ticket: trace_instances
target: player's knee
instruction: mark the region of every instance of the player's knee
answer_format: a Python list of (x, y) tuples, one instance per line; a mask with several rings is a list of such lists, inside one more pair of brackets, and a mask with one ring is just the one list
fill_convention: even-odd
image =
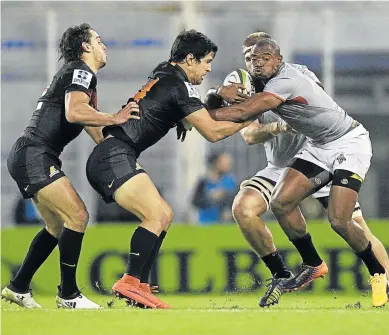
[(274, 197), (276, 198), (272, 198), (270, 202), (270, 207), (272, 211), (276, 216), (279, 215), (284, 215), (291, 211), (291, 202), (286, 199), (282, 197)]
[(235, 198), (232, 207), (232, 213), (234, 217), (238, 224), (244, 226), (246, 222), (251, 220), (251, 219), (261, 215), (267, 211), (267, 204), (263, 201), (257, 201), (257, 199), (253, 199), (247, 196), (243, 196), (238, 194)]
[(86, 228), (89, 221), (89, 214), (86, 208), (84, 207), (85, 208), (80, 208), (74, 211), (71, 216), (70, 220), (70, 224), (74, 230), (83, 232)]
[(86, 208), (82, 208), (84, 209), (80, 209), (77, 214), (78, 215), (78, 219), (81, 224), (87, 225), (89, 221), (89, 214)]
[(294, 197), (287, 194), (285, 194), (279, 193), (271, 198), (270, 203), (270, 208), (275, 215), (287, 215), (291, 213), (298, 205), (298, 203)]
[(329, 213), (328, 215), (328, 219), (330, 223), (332, 229), (336, 232), (342, 236), (343, 236), (347, 229), (348, 220), (345, 220), (342, 216), (338, 215), (335, 213)]
[(153, 213), (153, 217), (150, 217), (151, 221), (153, 222), (154, 228), (158, 233), (162, 232), (162, 230), (167, 230), (167, 229), (170, 225), (173, 219), (174, 215), (173, 211), (170, 207), (162, 206), (157, 206), (159, 207), (155, 209)]
[(165, 214), (165, 218), (167, 223), (167, 227), (166, 228), (171, 224), (174, 218), (174, 213), (171, 207), (169, 206), (165, 206), (164, 210)]

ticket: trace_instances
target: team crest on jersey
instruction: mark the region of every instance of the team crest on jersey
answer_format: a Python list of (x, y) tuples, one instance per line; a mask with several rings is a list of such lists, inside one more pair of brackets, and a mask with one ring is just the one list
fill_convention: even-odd
[(343, 154), (341, 154), (335, 159), (337, 160), (339, 164), (342, 164), (345, 160), (346, 162), (346, 159)]
[(75, 69), (73, 73), (73, 75), (72, 84), (76, 84), (85, 87), (87, 90), (89, 87), (93, 76), (90, 72), (83, 70), (79, 69)]
[(49, 172), (50, 172), (49, 177), (51, 178), (55, 175), (59, 173), (61, 171), (57, 170), (54, 166), (51, 166)]
[(194, 87), (191, 83), (187, 82), (184, 81), (184, 85), (185, 84), (188, 91), (189, 97), (194, 97), (200, 99), (200, 95), (197, 89), (197, 88)]

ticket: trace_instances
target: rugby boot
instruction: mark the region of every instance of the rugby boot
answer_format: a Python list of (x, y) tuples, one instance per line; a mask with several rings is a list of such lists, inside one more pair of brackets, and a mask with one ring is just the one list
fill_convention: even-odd
[(113, 285), (112, 290), (117, 297), (121, 298), (125, 298), (129, 304), (133, 304), (139, 306), (143, 306), (146, 308), (157, 308), (157, 306), (146, 297), (151, 294), (145, 292), (141, 289), (140, 285), (140, 281), (138, 278), (131, 276), (125, 273), (121, 279), (120, 279)]
[(142, 291), (146, 294), (147, 299), (156, 305), (156, 308), (161, 309), (171, 309), (172, 307), (158, 298), (153, 293), (152, 287), (147, 283), (140, 283), (140, 287)]
[(271, 305), (278, 304), (279, 301), (282, 294), (286, 292), (283, 286), (283, 282), (293, 277), (292, 273), (289, 274), (291, 275), (287, 278), (278, 278), (274, 277), (272, 278), (266, 279), (267, 284), (266, 285), (267, 289), (264, 296), (260, 299), (259, 306), (262, 307), (268, 307)]
[(314, 280), (320, 277), (323, 278), (328, 272), (328, 268), (325, 262), (323, 260), (320, 265), (315, 267), (304, 264), (304, 263), (300, 265), (297, 272), (295, 276), (283, 282), (283, 288), (287, 291), (291, 291), (301, 289), (307, 285)]
[(373, 275), (375, 276), (371, 276), (369, 280), (369, 283), (372, 289), (372, 306), (375, 307), (380, 307), (385, 305), (388, 300), (388, 296), (386, 291), (387, 287), (387, 278), (385, 274), (379, 274), (377, 273)]
[(14, 291), (8, 287), (6, 287), (2, 290), (1, 294), (1, 298), (12, 303), (14, 303), (22, 307), (27, 308), (42, 308), (33, 298), (31, 290), (30, 290), (26, 293), (18, 293)]

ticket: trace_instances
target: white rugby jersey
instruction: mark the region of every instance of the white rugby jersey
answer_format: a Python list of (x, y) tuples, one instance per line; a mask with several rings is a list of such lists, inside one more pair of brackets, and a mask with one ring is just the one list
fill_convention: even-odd
[(303, 134), (312, 140), (313, 144), (324, 144), (336, 140), (348, 132), (351, 128), (353, 120), (322, 88), (318, 86), (316, 82), (308, 76), (302, 73), (299, 69), (288, 63), (283, 63), (279, 69), (277, 74), (267, 82), (263, 91), (274, 95), (280, 98), (283, 102), (278, 108), (273, 111), (294, 128), (298, 132)]

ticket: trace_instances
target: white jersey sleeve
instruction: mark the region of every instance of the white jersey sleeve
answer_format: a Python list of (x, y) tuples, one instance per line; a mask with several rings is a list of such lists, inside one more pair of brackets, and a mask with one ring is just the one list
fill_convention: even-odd
[(295, 90), (294, 88), (293, 81), (291, 78), (279, 76), (275, 76), (277, 77), (272, 78), (266, 85), (263, 91), (264, 92), (271, 94), (279, 98), (284, 102), (289, 99), (293, 99)]
[(293, 67), (300, 71), (300, 72), (308, 77), (317, 83), (321, 85), (322, 85), (321, 81), (318, 78), (315, 74), (315, 73), (308, 69), (308, 67), (304, 65), (298, 64), (289, 64)]

